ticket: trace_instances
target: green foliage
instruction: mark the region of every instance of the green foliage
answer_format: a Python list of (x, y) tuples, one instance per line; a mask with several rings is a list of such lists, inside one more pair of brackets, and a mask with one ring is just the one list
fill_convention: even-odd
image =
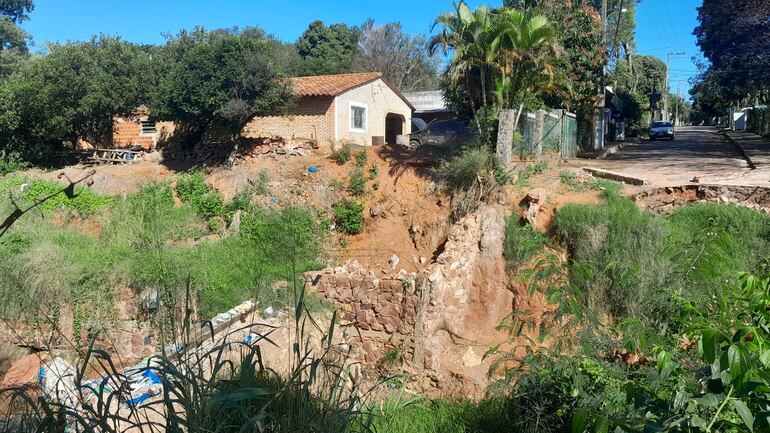
[(350, 177), (349, 181), (349, 185), (348, 189), (349, 193), (355, 196), (361, 196), (366, 194), (366, 190), (367, 179), (362, 169), (355, 169)]
[(154, 117), (176, 121), (197, 128), (203, 132), (208, 128), (221, 128), (230, 133), (233, 139), (238, 135), (245, 124), (258, 114), (278, 112), (292, 101), (291, 91), (279, 78), (271, 60), (275, 55), (276, 45), (265, 40), (253, 37), (252, 32), (207, 32), (200, 28), (189, 31), (183, 31), (168, 41), (161, 53), (157, 68), (162, 71), (157, 88), (153, 91), (149, 105)]
[(49, 45), (46, 56), (37, 56), (22, 66), (18, 72), (0, 86), (0, 150), (19, 159), (36, 163), (51, 161), (55, 151), (60, 150), (63, 142), (75, 143), (80, 138), (97, 145), (109, 145), (112, 138), (113, 116), (130, 112), (147, 101), (149, 89), (153, 87), (155, 77), (151, 65), (151, 57), (148, 50), (113, 37), (102, 36), (85, 42)]
[(496, 164), (496, 158), (492, 153), (484, 149), (470, 149), (463, 152), (446, 163), (442, 168), (442, 173), (445, 183), (450, 190), (464, 190), (470, 188), (480, 179), (484, 179), (489, 180), (493, 175)]
[(543, 172), (548, 168), (548, 163), (544, 161), (542, 161), (535, 163), (526, 165), (523, 169), (518, 172), (518, 182), (520, 186), (527, 186), (530, 178)]
[(184, 203), (191, 204), (195, 201), (200, 199), (209, 189), (206, 183), (205, 176), (200, 170), (192, 170), (191, 171), (179, 177), (176, 183), (176, 189), (180, 199)]
[(351, 235), (362, 233), (364, 226), (364, 222), (363, 205), (354, 200), (346, 200), (344, 199), (333, 203), (334, 219), (335, 224), (341, 232)]
[(362, 150), (358, 152), (357, 152), (353, 155), (355, 160), (355, 164), (357, 168), (361, 168), (362, 169), (365, 167), (368, 160), (368, 155), (366, 150)]
[(529, 263), (536, 254), (543, 252), (547, 244), (547, 238), (529, 225), (521, 225), (519, 216), (515, 214), (510, 215), (506, 222), (505, 233), (505, 237), (503, 245), (503, 253), (506, 263), (508, 271), (513, 273), (522, 265)]
[(332, 152), (331, 157), (336, 162), (340, 165), (344, 165), (351, 159), (352, 153), (352, 144), (348, 142), (345, 142), (338, 146), (335, 145)]
[(0, 158), (0, 176), (1, 176), (18, 171), (23, 170), (29, 167), (29, 164), (25, 162), (15, 161), (8, 161)]
[(312, 22), (299, 38), (296, 44), (301, 61), (299, 75), (322, 75), (346, 73), (352, 71), (353, 61), (358, 35), (355, 29), (341, 23), (326, 26), (320, 19)]
[(378, 25), (371, 19), (360, 27), (356, 52), (354, 58), (354, 66), (357, 71), (381, 71), (385, 78), (397, 88), (404, 92), (427, 90), (436, 90), (438, 82), (440, 65), (439, 57), (431, 54), (428, 49), (426, 36), (420, 34), (412, 35), (405, 32), (400, 23), (396, 22)]
[(34, 202), (49, 196), (54, 196), (42, 204), (39, 208), (50, 212), (61, 209), (76, 213), (83, 217), (91, 215), (101, 209), (114, 205), (117, 202), (111, 197), (100, 196), (87, 187), (76, 186), (70, 194), (65, 189), (65, 185), (52, 181), (40, 180), (36, 180), (31, 182), (22, 194), (22, 198), (29, 202)]

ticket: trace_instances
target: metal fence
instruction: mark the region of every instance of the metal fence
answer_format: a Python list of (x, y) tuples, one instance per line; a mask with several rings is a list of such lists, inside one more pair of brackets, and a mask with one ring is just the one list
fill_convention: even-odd
[[(544, 152), (553, 154), (558, 153), (563, 159), (573, 159), (577, 154), (577, 120), (575, 115), (564, 110), (555, 110), (543, 113), (542, 130), (538, 129), (538, 121), (536, 113), (527, 113), (520, 118), (518, 131), (522, 138), (515, 145), (515, 153), (522, 159), (529, 159), (539, 155)], [(542, 137), (537, 136), (542, 132)]]

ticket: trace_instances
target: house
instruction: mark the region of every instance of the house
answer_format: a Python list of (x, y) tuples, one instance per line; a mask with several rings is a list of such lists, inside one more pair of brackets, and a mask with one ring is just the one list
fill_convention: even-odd
[(296, 105), (287, 114), (256, 117), (246, 125), (242, 134), (246, 137), (261, 137), (278, 135), (290, 139), (313, 140), (320, 144), (327, 143), (352, 142), (361, 145), (395, 144), (397, 135), (411, 133), (411, 118), (414, 107), (400, 91), (385, 80), (380, 72), (298, 77), (290, 79), (294, 92), (298, 98)]
[[(169, 121), (159, 122), (150, 120), (148, 108), (144, 106), (140, 106), (132, 112), (127, 115), (113, 117), (112, 143), (111, 147), (124, 149), (129, 148), (141, 148), (146, 151), (151, 151), (155, 149), (160, 139), (171, 134), (174, 129), (174, 123)], [(109, 143), (94, 144), (81, 140), (77, 144), (77, 148), (82, 149), (92, 149), (95, 147), (109, 147)]]
[(451, 120), (456, 118), (455, 112), (447, 106), (444, 96), (442, 91), (420, 91), (418, 92), (409, 92), (405, 93), (406, 97), (415, 108), (414, 117), (423, 119), (427, 123), (438, 120)]

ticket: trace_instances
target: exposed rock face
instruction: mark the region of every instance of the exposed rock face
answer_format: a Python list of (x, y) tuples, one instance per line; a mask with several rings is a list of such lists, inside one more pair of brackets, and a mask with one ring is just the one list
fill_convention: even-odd
[[(500, 206), (487, 206), (468, 216), (453, 227), (441, 254), (420, 273), (378, 274), (352, 263), (345, 266), (307, 275), (308, 287), (333, 303), (340, 313), (344, 325), (356, 325), (346, 330), (347, 341), (357, 350), (358, 356), (369, 368), (391, 369), (395, 367), (404, 372), (420, 373), (413, 378), (413, 386), (446, 394), (480, 395), (486, 385), (489, 362), (482, 359), (490, 345), (505, 340), (506, 334), (495, 329), (511, 313), (514, 301), (514, 294), (509, 290), (502, 253), (505, 225), (505, 210)], [(394, 361), (394, 353), (401, 355)]]
[(638, 207), (644, 211), (656, 214), (664, 214), (673, 212), (677, 207), (694, 202), (710, 202), (739, 205), (761, 211), (770, 212), (770, 188), (754, 186), (726, 185), (685, 185), (683, 186), (669, 187), (649, 190), (638, 194), (633, 197)]

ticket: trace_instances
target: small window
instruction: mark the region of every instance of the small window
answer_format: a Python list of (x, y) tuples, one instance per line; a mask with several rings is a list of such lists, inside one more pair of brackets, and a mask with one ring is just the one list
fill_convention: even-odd
[(141, 121), (141, 135), (154, 135), (157, 133), (156, 124), (155, 122), (151, 121)]
[(350, 103), (350, 132), (358, 132), (365, 133), (367, 129), (367, 106), (364, 104)]

